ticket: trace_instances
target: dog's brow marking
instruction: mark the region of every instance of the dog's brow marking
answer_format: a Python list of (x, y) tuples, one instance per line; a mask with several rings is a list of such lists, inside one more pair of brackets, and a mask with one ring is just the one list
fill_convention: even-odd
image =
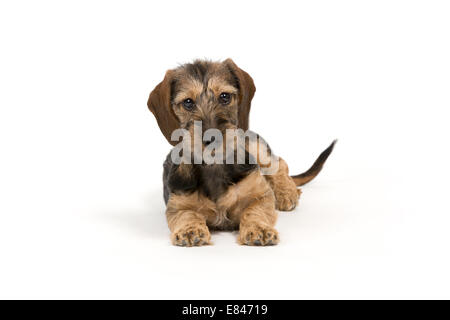
[(174, 98), (174, 101), (176, 104), (179, 103), (185, 99), (190, 98), (194, 100), (195, 101), (198, 96), (202, 93), (203, 89), (203, 84), (196, 79), (189, 76), (185, 78), (183, 79), (185, 80), (180, 80), (179, 83), (180, 83), (178, 91)]
[(226, 92), (234, 94), (237, 93), (237, 89), (226, 81), (224, 79), (216, 77), (212, 77), (209, 81), (208, 83), (208, 87), (217, 95), (223, 92)]

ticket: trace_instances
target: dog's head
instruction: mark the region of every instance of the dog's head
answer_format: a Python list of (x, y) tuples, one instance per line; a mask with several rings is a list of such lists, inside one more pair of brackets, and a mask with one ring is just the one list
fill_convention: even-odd
[(201, 121), (203, 131), (213, 128), (218, 129), (223, 132), (227, 129), (238, 129), (248, 130), (248, 120), (251, 102), (255, 92), (254, 82), (248, 73), (239, 68), (230, 58), (222, 62), (195, 61), (172, 70), (168, 70), (162, 82), (157, 85), (150, 95), (148, 102), (148, 106), (156, 118), (159, 126), (166, 139), (174, 146), (178, 141), (171, 141), (171, 135), (174, 130), (181, 128), (191, 131), (195, 121)]

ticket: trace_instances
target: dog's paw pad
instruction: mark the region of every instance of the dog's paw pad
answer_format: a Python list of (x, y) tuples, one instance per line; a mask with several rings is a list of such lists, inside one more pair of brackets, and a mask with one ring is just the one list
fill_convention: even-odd
[(250, 226), (241, 228), (239, 236), (239, 241), (241, 244), (253, 246), (262, 246), (275, 245), (279, 242), (279, 238), (278, 233), (274, 228), (270, 227), (255, 225)]
[(210, 244), (210, 234), (208, 229), (206, 225), (189, 225), (181, 228), (176, 231), (172, 234), (172, 244), (179, 246), (199, 246), (206, 245)]
[(253, 243), (253, 245), (258, 246), (262, 245), (261, 241), (259, 240), (255, 240)]

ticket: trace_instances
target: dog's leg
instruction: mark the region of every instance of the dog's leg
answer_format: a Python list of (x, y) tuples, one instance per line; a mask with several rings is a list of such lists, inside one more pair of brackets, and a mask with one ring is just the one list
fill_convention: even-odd
[[(260, 136), (255, 147), (254, 140), (247, 143), (247, 148), (257, 160), (258, 163), (261, 168), (270, 168), (274, 166), (279, 168), (275, 174), (267, 174), (263, 176), (269, 184), (273, 191), (275, 196), (275, 205), (277, 210), (284, 211), (291, 211), (297, 206), (301, 191), (296, 185), (293, 179), (289, 175), (288, 164), (280, 157), (274, 157), (270, 148), (264, 140)], [(277, 164), (272, 162), (277, 161)]]
[(279, 236), (277, 231), (274, 227), (276, 221), (277, 215), (274, 209), (273, 202), (273, 196), (271, 197), (265, 197), (258, 199), (248, 207), (244, 211), (241, 217), (239, 236), (238, 240), (240, 244), (251, 245), (276, 245), (279, 241)]
[(172, 194), (169, 199), (167, 206), (166, 215), (169, 228), (171, 231), (171, 240), (174, 245), (181, 246), (198, 246), (210, 244), (211, 235), (206, 224), (207, 215), (213, 212), (207, 199), (201, 200), (198, 195), (196, 193), (188, 195), (178, 195)]
[(232, 222), (239, 226), (239, 230), (238, 243), (246, 245), (276, 245), (279, 241), (278, 233), (274, 227), (277, 219), (277, 213), (275, 210), (275, 200), (273, 192), (270, 186), (258, 170), (255, 171), (235, 185), (231, 187), (225, 196), (218, 201), (218, 207), (228, 208), (229, 218)]
[(301, 190), (298, 188), (293, 180), (289, 175), (288, 167), (286, 163), (283, 159), (279, 157), (278, 159), (279, 163), (278, 171), (272, 175), (266, 175), (264, 176), (271, 187), (274, 193), (276, 199), (275, 204), (277, 210), (286, 211), (291, 211), (297, 206), (299, 198), (301, 194)]

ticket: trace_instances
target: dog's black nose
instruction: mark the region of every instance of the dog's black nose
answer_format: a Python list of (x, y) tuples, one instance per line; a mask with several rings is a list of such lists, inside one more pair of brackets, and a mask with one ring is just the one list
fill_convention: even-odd
[(215, 137), (213, 136), (209, 138), (210, 139), (204, 141), (204, 145), (207, 146), (211, 143), (215, 141)]

